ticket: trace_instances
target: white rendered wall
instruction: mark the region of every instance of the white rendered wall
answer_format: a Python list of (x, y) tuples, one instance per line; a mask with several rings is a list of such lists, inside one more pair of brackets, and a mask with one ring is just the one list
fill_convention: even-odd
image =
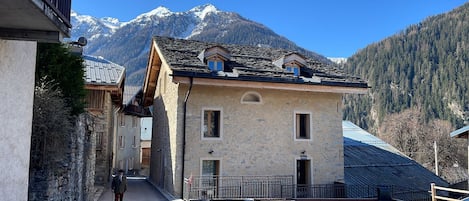
[(20, 41), (4, 40), (0, 39), (0, 95), (1, 99), (0, 103), (0, 168), (3, 173), (0, 182), (0, 200), (7, 200), (24, 201), (28, 200), (28, 188), (29, 172), (30, 148), (32, 121), (35, 71), (36, 51), (37, 43), (29, 41)]

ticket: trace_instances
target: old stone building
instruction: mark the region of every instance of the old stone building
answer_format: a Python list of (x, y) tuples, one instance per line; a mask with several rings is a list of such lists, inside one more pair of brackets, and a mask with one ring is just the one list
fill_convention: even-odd
[(177, 197), (193, 198), (208, 197), (283, 197), (282, 193), (293, 193), (295, 189), (285, 192), (279, 187), (303, 185), (330, 184), (344, 181), (344, 167), (342, 129), (342, 96), (347, 93), (360, 94), (366, 93), (368, 87), (366, 82), (358, 78), (350, 76), (298, 53), (285, 50), (247, 46), (219, 44), (160, 37), (153, 37), (144, 86), (144, 102), (146, 106), (153, 106), (154, 112), (150, 180), (156, 185)]
[(85, 88), (87, 91), (86, 103), (87, 103), (86, 109), (93, 117), (95, 128), (91, 135), (95, 137), (95, 151), (96, 155), (95, 166), (95, 183), (98, 185), (104, 185), (110, 182), (113, 150), (113, 138), (115, 131), (114, 125), (115, 113), (121, 108), (123, 99), (123, 91), (125, 75), (125, 68), (116, 64), (99, 57), (89, 56), (83, 56), (85, 64)]
[(143, 94), (141, 88), (142, 87), (126, 85), (124, 91), (124, 104), (123, 109), (118, 111), (114, 122), (116, 130), (114, 138), (113, 159), (113, 172), (117, 172), (119, 169), (124, 170), (126, 174), (139, 174), (141, 167), (140, 163), (141, 151), (140, 147), (141, 143), (141, 118), (151, 116), (150, 110), (141, 106)]

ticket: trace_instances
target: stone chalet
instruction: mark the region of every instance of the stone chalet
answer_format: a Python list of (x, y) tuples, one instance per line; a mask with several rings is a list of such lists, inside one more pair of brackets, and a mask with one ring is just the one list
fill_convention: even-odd
[(91, 137), (94, 137), (96, 144), (94, 145), (96, 154), (95, 165), (95, 183), (98, 185), (105, 185), (110, 181), (113, 151), (114, 126), (115, 112), (122, 108), (124, 84), (125, 78), (125, 68), (117, 64), (111, 62), (100, 57), (90, 56), (83, 56), (85, 71), (84, 80), (85, 78), (85, 88), (87, 91), (86, 102), (87, 104), (85, 109), (93, 116), (95, 127)]
[(342, 130), (342, 98), (344, 94), (365, 94), (369, 88), (366, 81), (343, 73), (338, 70), (297, 53), (286, 50), (248, 46), (220, 44), (161, 37), (154, 37), (150, 49), (150, 55), (143, 89), (145, 106), (153, 106), (153, 129), (150, 180), (153, 184), (176, 197), (189, 199), (200, 198), (260, 198), (293, 197), (300, 186), (340, 183), (344, 183), (344, 154)]

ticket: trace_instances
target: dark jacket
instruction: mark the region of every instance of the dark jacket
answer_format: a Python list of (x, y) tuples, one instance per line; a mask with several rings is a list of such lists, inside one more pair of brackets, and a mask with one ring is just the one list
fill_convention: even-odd
[(112, 185), (112, 189), (114, 192), (115, 193), (124, 193), (127, 189), (127, 181), (126, 176), (123, 175), (122, 178), (122, 182), (119, 178), (119, 175), (117, 175), (113, 178)]

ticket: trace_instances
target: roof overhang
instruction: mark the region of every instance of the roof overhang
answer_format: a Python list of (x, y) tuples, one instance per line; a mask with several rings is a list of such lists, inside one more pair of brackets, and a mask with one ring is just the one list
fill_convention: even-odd
[(124, 85), (125, 79), (125, 74), (124, 74), (119, 82), (115, 85), (111, 85), (107, 84), (107, 85), (94, 84), (86, 83), (85, 85), (85, 89), (88, 90), (106, 91), (110, 92), (111, 96), (112, 102), (120, 108), (121, 106), (122, 108), (123, 100)]
[(463, 127), (450, 133), (450, 137), (453, 138), (468, 138), (469, 130), (469, 125), (464, 127)]
[[(301, 84), (287, 83), (263, 82), (249, 81), (231, 80), (219, 79), (201, 78), (193, 77), (192, 84), (195, 85), (216, 86), (225, 87), (240, 87), (245, 88), (266, 89), (285, 90), (294, 91), (317, 92), (331, 93), (350, 94), (366, 94), (369, 88), (353, 87), (338, 86), (316, 85)], [(190, 78), (182, 76), (173, 76), (173, 82), (183, 84), (190, 84)]]
[(49, 0), (3, 0), (0, 4), (0, 38), (18, 40), (30, 40), (42, 42), (60, 42), (63, 37), (69, 37), (71, 28), (70, 19), (70, 12), (71, 0), (64, 0), (58, 1), (54, 4)]
[(155, 40), (153, 38), (152, 44), (150, 48), (150, 55), (149, 60), (147, 66), (144, 83), (143, 86), (143, 105), (144, 107), (151, 106), (153, 103), (154, 96), (156, 88), (158, 78), (162, 63), (162, 61), (159, 55), (160, 55), (160, 51), (157, 45)]

